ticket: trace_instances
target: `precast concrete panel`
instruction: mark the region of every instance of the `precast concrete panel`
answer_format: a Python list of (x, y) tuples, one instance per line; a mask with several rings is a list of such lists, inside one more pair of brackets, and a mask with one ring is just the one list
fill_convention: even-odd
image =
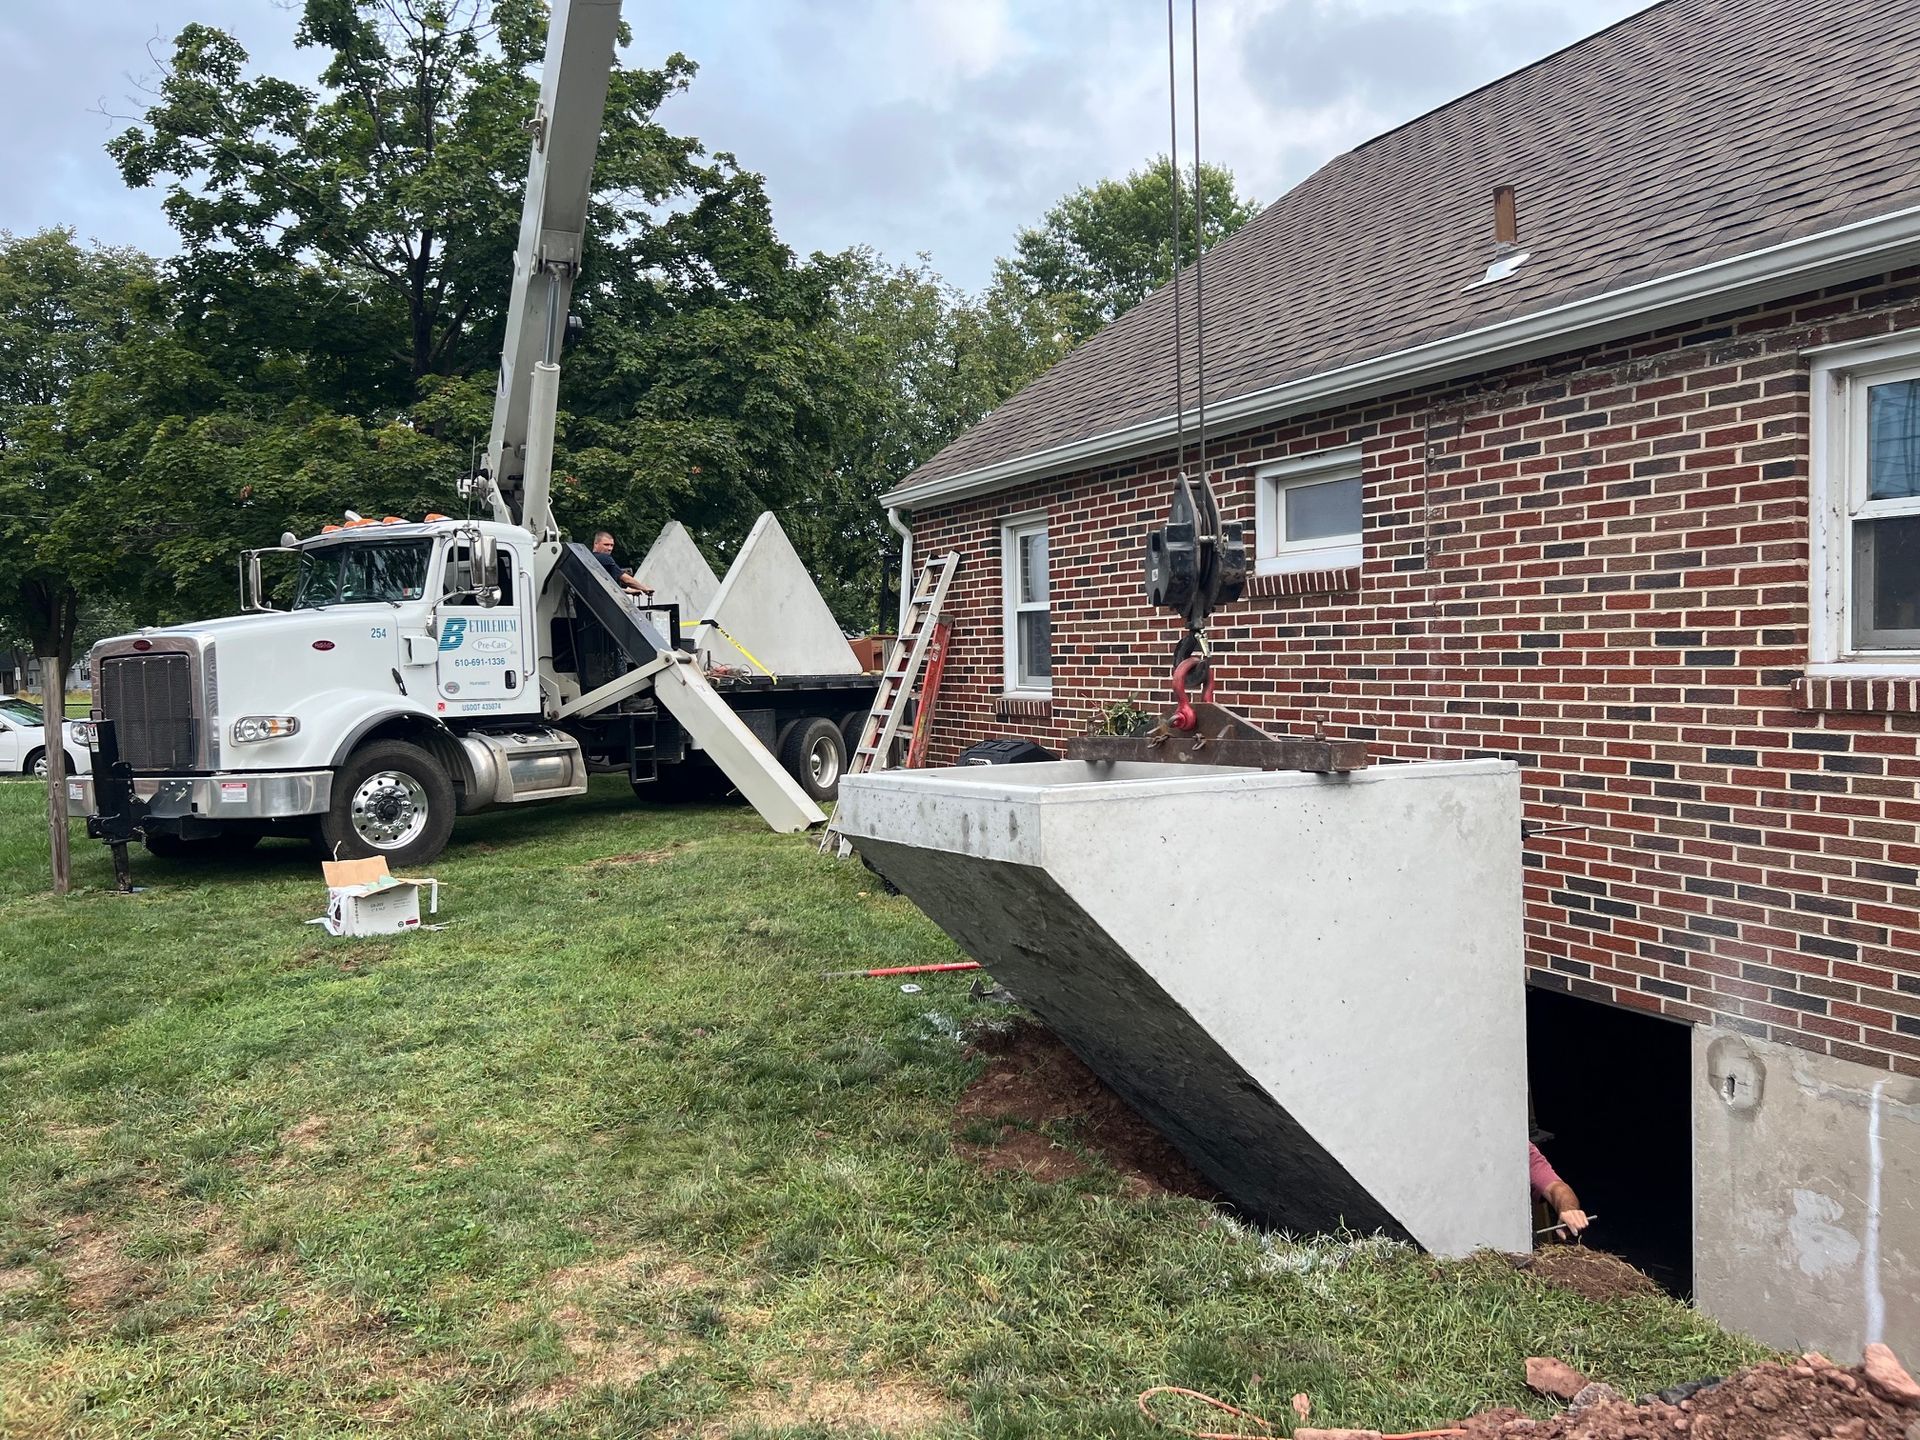
[[(755, 524), (704, 615), (718, 623), (702, 628), (697, 648), (703, 662), (789, 674), (859, 674), (863, 669), (825, 600), (772, 512), (765, 512)], [(751, 659), (736, 646), (735, 640), (753, 653)]]
[(1169, 765), (1061, 763), (850, 775), (843, 782), (837, 823), (871, 864), (952, 934), (1253, 1219), (1292, 1230), (1352, 1227), (1406, 1237), (1439, 1254), (1529, 1249), (1519, 778), (1510, 761), (1474, 761), (1377, 766), (1345, 776)]
[(721, 583), (691, 536), (679, 521), (668, 521), (634, 574), (637, 580), (654, 591), (654, 603), (678, 605), (682, 628), (690, 635), (707, 614)]

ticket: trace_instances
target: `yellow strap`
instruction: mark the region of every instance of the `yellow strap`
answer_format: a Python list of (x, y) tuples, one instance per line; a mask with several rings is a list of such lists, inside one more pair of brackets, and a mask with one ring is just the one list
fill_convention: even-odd
[(715, 618), (706, 618), (699, 623), (713, 626), (756, 669), (767, 676), (773, 683), (778, 684), (778, 677), (756, 657), (723, 625)]

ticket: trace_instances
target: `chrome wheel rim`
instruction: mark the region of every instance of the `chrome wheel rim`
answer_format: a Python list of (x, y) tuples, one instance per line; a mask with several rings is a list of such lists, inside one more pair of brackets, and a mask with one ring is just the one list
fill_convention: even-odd
[(823, 735), (814, 742), (808, 754), (808, 767), (811, 778), (816, 788), (825, 790), (836, 783), (840, 772), (840, 759), (838, 751), (831, 738)]
[(50, 767), (47, 756), (43, 754), (34, 761), (33, 773), (36, 778), (45, 779), (48, 775)]
[(362, 782), (351, 799), (350, 818), (356, 835), (369, 846), (382, 850), (398, 849), (418, 838), (427, 825), (429, 814), (427, 794), (419, 781), (404, 772), (388, 770), (375, 773)]

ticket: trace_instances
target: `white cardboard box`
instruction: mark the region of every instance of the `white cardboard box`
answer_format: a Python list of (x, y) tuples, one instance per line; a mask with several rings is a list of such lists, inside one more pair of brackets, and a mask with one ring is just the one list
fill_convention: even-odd
[(421, 927), (420, 888), (429, 887), (429, 914), (437, 914), (438, 880), (430, 877), (406, 878), (391, 876), (384, 856), (366, 859), (323, 862), (323, 872), (329, 888), (327, 914), (313, 921), (335, 936), (358, 936), (398, 932)]

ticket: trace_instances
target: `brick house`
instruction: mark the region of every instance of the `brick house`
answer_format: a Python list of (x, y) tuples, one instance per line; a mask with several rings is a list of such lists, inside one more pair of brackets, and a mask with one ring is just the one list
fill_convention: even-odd
[[(1603, 1221), (1597, 1234), (1727, 1321), (1773, 1342), (1853, 1351), (1877, 1337), (1920, 1354), (1920, 304), (1920, 9), (1845, 0), (1669, 0), (1334, 159), (1205, 257), (1207, 470), (1256, 558), (1246, 597), (1214, 617), (1222, 700), (1269, 730), (1364, 738), (1380, 762), (1500, 754), (1524, 766), (1531, 1086), (1549, 1152)], [(1057, 748), (1116, 700), (1163, 706), (1175, 626), (1142, 599), (1142, 536), (1164, 519), (1175, 458), (1171, 287), (1096, 335), (898, 485), (885, 502), (911, 525), (914, 553), (961, 552), (934, 763), (985, 735), (1025, 734)], [(1518, 234), (1496, 243), (1500, 211), (1511, 204)], [(1186, 381), (1195, 373), (1188, 273)]]

